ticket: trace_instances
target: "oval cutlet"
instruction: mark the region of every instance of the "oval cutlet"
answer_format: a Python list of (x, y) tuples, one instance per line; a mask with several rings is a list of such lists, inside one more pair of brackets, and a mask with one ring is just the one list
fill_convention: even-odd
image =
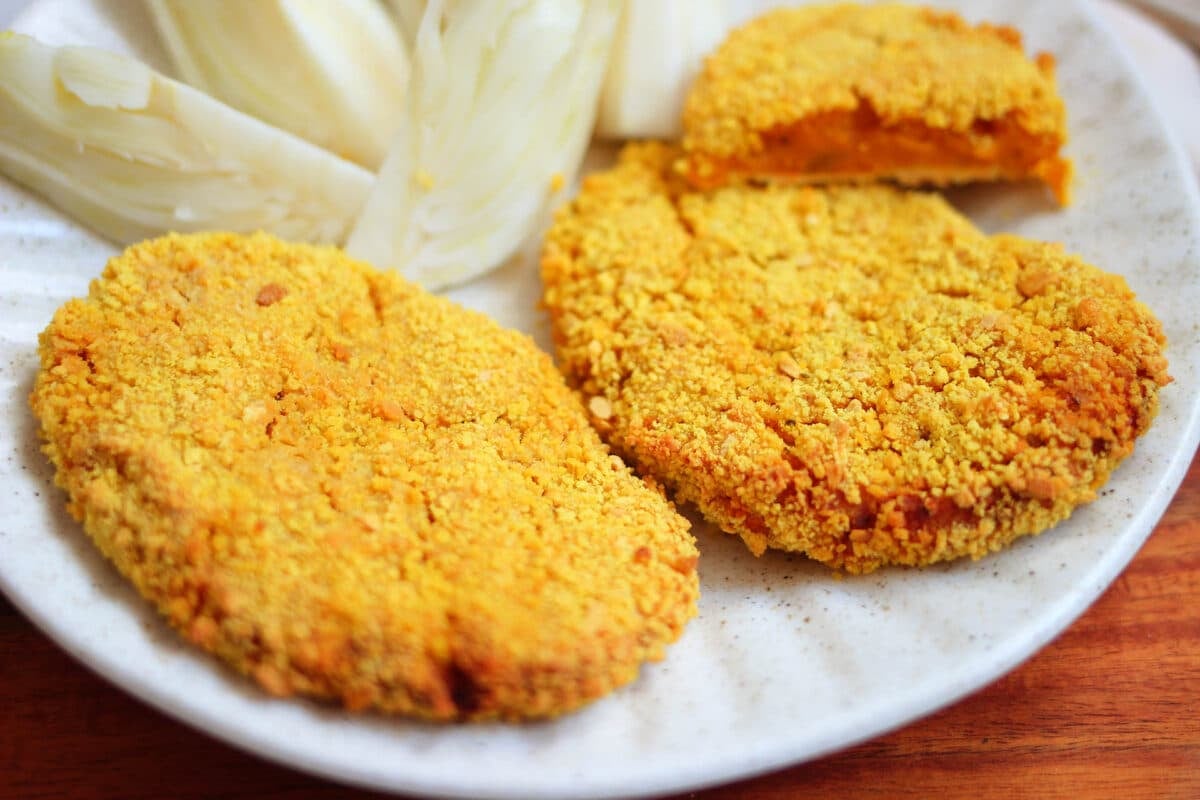
[(642, 660), (659, 658), (696, 610), (696, 552), (686, 524), (655, 486), (641, 482), (604, 447), (553, 365), (527, 338), (332, 250), (283, 243), (268, 236), (168, 236), (135, 246), (110, 262), (85, 299), (67, 302), (41, 337), (42, 368), (31, 399), (70, 508), (97, 545), (190, 641), (215, 653), (277, 695), (297, 693), (339, 699), (352, 708), (373, 708), (437, 719), (548, 716), (567, 711), (633, 679)]
[(742, 537), (755, 554), (769, 547), (799, 551), (849, 572), (866, 572), (888, 563), (917, 565), (996, 551), (1017, 536), (1043, 531), (1092, 498), (1156, 414), (1158, 388), (1168, 382), (1161, 326), (1119, 277), (1101, 272), (1052, 245), (981, 233), (938, 196), (877, 186), (829, 188), (739, 186), (702, 195), (688, 190), (672, 170), (679, 153), (664, 145), (628, 146), (614, 170), (588, 178), (578, 199), (559, 213), (543, 252), (544, 303), (550, 312), (561, 365), (587, 401), (595, 423), (615, 448), (699, 507), (712, 522)]

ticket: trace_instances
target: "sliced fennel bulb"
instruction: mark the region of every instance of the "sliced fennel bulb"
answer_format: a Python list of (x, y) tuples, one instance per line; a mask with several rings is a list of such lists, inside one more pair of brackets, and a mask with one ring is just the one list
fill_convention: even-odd
[(410, 47), (415, 40), (425, 11), (427, 0), (389, 0), (396, 22), (405, 41)]
[(0, 32), (0, 171), (43, 195), (84, 224), (117, 242), (129, 243), (166, 232), (216, 229), (243, 232), (264, 230), (288, 239), (340, 243), (368, 195), (373, 178), (369, 172), (294, 136), (253, 119), (193, 89), (166, 78), (128, 57), (91, 48), (46, 46), (28, 36)]
[(602, 92), (596, 133), (603, 138), (678, 138), (682, 132), (682, 113), (685, 96), (706, 57), (723, 39), (730, 27), (729, 10), (723, 0), (626, 0)]
[(374, 170), (379, 166), (398, 125), (409, 71), (407, 48), (385, 9), (374, 0), (145, 0), (181, 79), (238, 109)]
[(393, 267), (430, 289), (463, 282), (501, 264), (536, 230), (555, 191), (574, 178), (591, 135), (598, 95), (620, 7), (620, 0), (430, 0), (426, 3), (392, 0), (403, 25), (419, 18), (412, 48), (412, 72), (403, 121), (362, 214), (345, 247), (350, 254), (384, 267)]

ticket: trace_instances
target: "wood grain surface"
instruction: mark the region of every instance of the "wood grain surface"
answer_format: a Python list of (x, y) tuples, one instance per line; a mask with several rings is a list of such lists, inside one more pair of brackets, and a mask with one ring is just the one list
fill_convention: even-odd
[[(1000, 681), (948, 709), (883, 737), (822, 760), (734, 784), (683, 795), (698, 800), (839, 798), (1033, 798), (1187, 800), (1200, 799), (1200, 459), (1195, 459), (1183, 485), (1154, 534), (1130, 566), (1092, 608), (1051, 645)], [(49, 798), (142, 800), (232, 798), (275, 800), (380, 798), (384, 795), (349, 789), (258, 760), (175, 722), (106, 684), (57, 648), (7, 603), (0, 599), (0, 799)]]

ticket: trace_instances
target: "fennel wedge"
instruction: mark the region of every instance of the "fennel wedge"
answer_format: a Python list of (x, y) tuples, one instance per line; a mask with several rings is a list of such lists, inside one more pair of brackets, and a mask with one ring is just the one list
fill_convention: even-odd
[(266, 231), (289, 239), (340, 244), (366, 198), (373, 179), (370, 173), (297, 137), (249, 117), (196, 90), (165, 77), (127, 56), (87, 47), (50, 47), (22, 34), (0, 33), (0, 171), (44, 196), (75, 219), (119, 243), (129, 243), (170, 231), (226, 230), (235, 232)]
[(203, 0), (145, 0), (181, 79), (234, 107), (374, 170), (379, 167), (398, 125), (409, 69), (406, 45), (383, 6), (375, 0)]
[(621, 4), (618, 0), (432, 0), (423, 3), (392, 0), (403, 23), (419, 18), (412, 49), (412, 72), (401, 125), (362, 214), (346, 243), (349, 254), (383, 267), (393, 267), (431, 290), (464, 282), (501, 264), (536, 230), (555, 191), (573, 179), (591, 135), (599, 92)]
[(682, 131), (682, 112), (687, 89), (702, 67), (705, 56), (720, 43), (728, 31), (731, 17), (726, 0), (657, 0), (650, 2), (627, 1), (623, 11), (601, 96), (596, 131), (600, 137), (614, 139), (647, 138), (678, 138)]

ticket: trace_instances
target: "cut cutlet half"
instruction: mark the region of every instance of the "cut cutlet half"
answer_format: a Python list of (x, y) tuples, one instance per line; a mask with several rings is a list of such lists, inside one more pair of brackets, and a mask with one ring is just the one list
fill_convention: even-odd
[(899, 4), (871, 6), (840, 4), (781, 9), (758, 18), (732, 33), (706, 64), (689, 95), (684, 113), (684, 174), (697, 188), (711, 188), (746, 178), (808, 182), (891, 180), (906, 184), (948, 185), (975, 181), (1037, 179), (1047, 184), (1061, 204), (1068, 203), (1072, 164), (1059, 154), (1067, 138), (1064, 105), (1055, 86), (1055, 58), (1045, 52), (1030, 60), (1023, 51), (1020, 33), (1012, 28), (986, 24), (972, 26), (955, 14)]

